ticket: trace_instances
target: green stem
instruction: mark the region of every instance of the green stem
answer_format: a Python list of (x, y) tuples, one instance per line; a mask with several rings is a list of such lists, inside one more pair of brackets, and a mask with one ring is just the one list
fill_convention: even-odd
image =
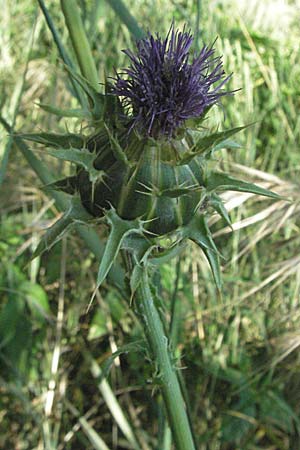
[(75, 0), (61, 0), (61, 5), (71, 40), (82, 75), (91, 83), (96, 90), (99, 90), (99, 79), (89, 43), (86, 35), (78, 6)]
[(172, 346), (175, 351), (175, 349), (177, 344), (178, 334), (178, 325), (180, 317), (180, 303), (177, 298), (178, 290), (180, 276), (181, 270), (180, 272), (181, 266), (181, 260), (182, 259), (178, 258), (176, 266), (176, 274), (175, 285), (172, 296), (171, 301), (171, 318), (170, 323), (169, 334)]
[(166, 335), (150, 289), (147, 270), (145, 269), (142, 275), (142, 279), (135, 298), (135, 302), (138, 312), (141, 317), (146, 337), (159, 373), (160, 386), (165, 404), (170, 425), (177, 450), (195, 450), (195, 446), (187, 414), (186, 407), (182, 394), (174, 365), (172, 361), (170, 352), (169, 341)]

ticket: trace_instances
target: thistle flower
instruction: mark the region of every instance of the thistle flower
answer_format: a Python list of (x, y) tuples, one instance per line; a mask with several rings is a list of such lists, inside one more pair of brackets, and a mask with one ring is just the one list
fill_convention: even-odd
[[(204, 46), (197, 56), (191, 56), (191, 48), (193, 41), (193, 37), (189, 31), (175, 31), (173, 23), (164, 41), (157, 33), (155, 37), (148, 32), (148, 37), (136, 42), (137, 54), (125, 49), (124, 53), (131, 59), (131, 66), (116, 76), (113, 93), (123, 98), (123, 106), (131, 108), (131, 126), (136, 127), (145, 134), (155, 138), (164, 135), (172, 137), (176, 134), (176, 130), (188, 119), (200, 117), (211, 105), (219, 103), (221, 97), (233, 93), (222, 91), (222, 87), (229, 80), (230, 76), (225, 77), (221, 57), (214, 55), (216, 50), (212, 47)], [(125, 75), (126, 79), (121, 77)]]

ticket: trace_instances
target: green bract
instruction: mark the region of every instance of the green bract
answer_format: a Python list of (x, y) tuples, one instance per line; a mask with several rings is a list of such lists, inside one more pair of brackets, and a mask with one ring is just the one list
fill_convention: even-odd
[[(90, 222), (93, 218), (101, 218), (112, 228), (100, 266), (98, 277), (98, 286), (103, 282), (121, 247), (133, 254), (137, 267), (148, 262), (155, 264), (174, 254), (184, 240), (190, 239), (197, 243), (204, 252), (210, 264), (217, 286), (221, 285), (219, 266), (218, 253), (207, 225), (207, 213), (212, 209), (219, 213), (228, 223), (229, 218), (217, 191), (233, 190), (258, 194), (278, 199), (276, 194), (252, 184), (235, 179), (224, 173), (212, 170), (207, 166), (214, 150), (232, 145), (232, 141), (227, 141), (231, 136), (245, 127), (240, 127), (220, 132), (212, 132), (200, 126), (205, 114), (198, 120), (193, 121), (189, 128), (185, 126), (174, 138), (166, 137), (157, 139), (147, 136), (141, 136), (134, 128), (129, 131), (128, 120), (119, 99), (110, 93), (110, 86), (107, 84), (105, 94), (99, 94), (82, 76), (71, 74), (88, 96), (90, 109), (86, 114), (93, 130), (91, 134), (66, 134), (62, 135), (48, 133), (26, 134), (22, 137), (46, 145), (48, 154), (57, 158), (72, 162), (76, 167), (74, 174), (47, 187), (61, 190), (74, 197), (69, 210), (65, 214), (45, 235), (35, 254), (39, 254), (52, 245), (62, 236), (63, 232), (77, 222)], [(168, 240), (161, 239), (167, 235), (172, 237)], [(133, 280), (130, 286), (137, 286)], [(171, 243), (166, 246), (166, 241)]]

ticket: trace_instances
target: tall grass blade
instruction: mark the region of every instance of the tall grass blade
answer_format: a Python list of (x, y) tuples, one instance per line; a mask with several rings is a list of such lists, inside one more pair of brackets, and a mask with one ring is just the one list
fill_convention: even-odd
[(130, 32), (135, 38), (135, 39), (139, 39), (144, 38), (145, 34), (141, 28), (140, 28), (135, 19), (131, 14), (122, 1), (123, 0), (107, 0), (108, 3), (119, 17), (121, 20), (127, 27)]
[(61, 6), (69, 33), (74, 51), (82, 74), (92, 85), (94, 89), (99, 90), (99, 83), (98, 74), (87, 37), (80, 14), (80, 12), (76, 0), (61, 0)]
[(88, 422), (84, 416), (80, 416), (80, 414), (78, 410), (69, 401), (65, 400), (66, 402), (67, 407), (75, 417), (77, 417), (80, 424), (82, 428), (92, 445), (95, 450), (110, 450), (109, 448), (104, 441), (91, 425)]
[[(74, 65), (66, 50), (65, 49), (61, 39), (57, 30), (53, 22), (46, 6), (43, 0), (38, 0), (39, 5), (44, 15), (45, 19), (53, 38), (59, 52), (60, 56), (65, 64), (71, 68), (74, 68)], [(74, 90), (74, 94), (77, 99), (83, 107), (86, 107), (86, 101), (83, 95), (73, 78), (69, 76), (71, 83)]]
[[(20, 81), (16, 87), (17, 91), (17, 98), (15, 108), (13, 114), (11, 128), (13, 132), (20, 105), (23, 92), (25, 88), (25, 81), (28, 68), (29, 60), (32, 48), (36, 27), (36, 23), (37, 19), (35, 15), (32, 30), (30, 33), (29, 45), (26, 56), (25, 61), (25, 68), (21, 77)], [(0, 187), (3, 182), (6, 172), (10, 153), (13, 143), (13, 139), (11, 135), (10, 135), (6, 144), (0, 166)]]
[[(135, 437), (134, 433), (128, 421), (117, 400), (106, 379), (102, 379), (98, 384), (98, 388), (100, 391), (111, 413), (119, 427), (130, 444), (133, 450), (140, 450), (140, 446), (137, 441)], [(91, 372), (94, 378), (101, 379), (102, 377), (102, 370), (94, 359), (89, 355), (85, 351), (85, 356), (89, 363)]]

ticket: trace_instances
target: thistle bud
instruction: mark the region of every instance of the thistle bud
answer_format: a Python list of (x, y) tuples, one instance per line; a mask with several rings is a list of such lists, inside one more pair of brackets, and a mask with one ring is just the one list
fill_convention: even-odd
[[(225, 77), (221, 58), (214, 56), (214, 48), (204, 46), (198, 56), (191, 56), (190, 51), (193, 40), (191, 33), (175, 31), (173, 24), (167, 36), (163, 41), (159, 35), (155, 37), (150, 34), (136, 43), (137, 52), (124, 51), (131, 61), (131, 66), (121, 74), (117, 74), (109, 95), (114, 95), (120, 98), (121, 111), (117, 130), (111, 131), (107, 129), (89, 142), (91, 149), (95, 148), (97, 156), (95, 167), (106, 172), (106, 178), (94, 186), (88, 182), (88, 173), (79, 173), (78, 182), (83, 204), (94, 215), (101, 215), (103, 210), (108, 207), (108, 202), (112, 204), (121, 218), (132, 220), (140, 217), (147, 222), (146, 228), (153, 233), (161, 235), (171, 232), (190, 221), (200, 204), (204, 191), (204, 159), (194, 150), (192, 155), (190, 146), (194, 145), (191, 139), (191, 133), (186, 126), (187, 120), (203, 118), (209, 107), (220, 102), (221, 97), (229, 93), (221, 89), (230, 77)], [(107, 153), (107, 145), (111, 145), (111, 154)]]
[[(151, 256), (157, 238), (176, 232), (176, 243), (188, 238), (197, 243), (208, 258), (216, 283), (220, 286), (218, 254), (206, 221), (206, 217), (209, 205), (230, 224), (230, 219), (216, 191), (221, 190), (233, 190), (258, 194), (276, 198), (276, 194), (249, 183), (235, 179), (226, 174), (208, 169), (207, 162), (214, 151), (227, 145), (228, 138), (244, 128), (239, 127), (219, 132), (212, 132), (201, 125), (211, 107), (219, 104), (224, 96), (234, 93), (222, 90), (230, 77), (224, 73), (221, 57), (217, 56), (213, 47), (204, 46), (198, 55), (191, 54), (193, 38), (189, 31), (175, 31), (173, 24), (165, 39), (150, 34), (136, 43), (136, 53), (129, 50), (124, 51), (131, 61), (130, 67), (117, 74), (112, 83), (106, 83), (106, 93), (100, 94), (83, 77), (68, 70), (76, 82), (80, 84), (88, 96), (90, 108), (89, 119), (94, 127), (94, 132), (88, 136), (70, 134), (62, 135), (43, 133), (22, 136), (54, 148), (47, 153), (74, 163), (77, 167), (76, 174), (53, 184), (54, 188), (73, 194), (79, 193), (80, 201), (86, 211), (80, 211), (78, 199), (59, 222), (46, 235), (41, 250), (49, 248), (76, 219), (83, 221), (87, 210), (93, 217), (103, 217), (112, 228), (98, 274), (98, 287), (104, 279), (122, 245), (128, 250), (134, 252), (137, 264)], [(133, 234), (140, 236), (133, 246), (128, 236)]]

